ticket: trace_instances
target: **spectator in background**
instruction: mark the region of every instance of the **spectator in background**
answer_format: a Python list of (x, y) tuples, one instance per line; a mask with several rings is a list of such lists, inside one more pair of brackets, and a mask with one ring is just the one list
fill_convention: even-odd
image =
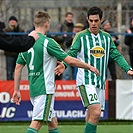
[[(65, 21), (61, 24), (60, 31), (61, 32), (72, 32), (73, 30), (74, 24), (73, 20), (74, 16), (72, 12), (67, 12), (65, 16)], [(64, 34), (62, 37), (63, 43), (62, 48), (67, 52), (70, 46), (68, 45), (67, 45), (66, 41), (70, 39), (71, 39), (71, 35)]]
[[(117, 35), (116, 36), (112, 30), (111, 32), (111, 25), (109, 21), (108, 20), (104, 20), (101, 25), (101, 27), (105, 32), (109, 33), (112, 37), (112, 39), (116, 47), (120, 44), (120, 43), (119, 39)], [(108, 67), (112, 80), (116, 80), (117, 79), (116, 64), (111, 57), (109, 57), (108, 66)]]
[[(18, 53), (11, 52), (7, 51), (5, 51), (6, 61), (6, 67), (7, 75), (6, 73), (7, 77), (7, 80), (13, 80), (14, 78), (13, 79), (14, 75), (14, 71), (16, 63), (16, 60), (18, 56)], [(21, 28), (20, 28), (17, 18), (15, 16), (11, 16), (9, 19), (8, 23), (8, 27), (3, 30), (6, 32), (23, 32), (25, 31)]]
[[(74, 79), (73, 75), (74, 77), (74, 67), (70, 66), (68, 66), (65, 70), (62, 75), (62, 80), (70, 80)], [(78, 23), (73, 27), (73, 31), (71, 32), (76, 33), (77, 33), (83, 30), (84, 26), (82, 23)], [(68, 38), (66, 41), (66, 45), (69, 46), (69, 49), (71, 45), (74, 37), (74, 33), (71, 37), (72, 38)]]
[(126, 33), (130, 34), (129, 35), (126, 35), (124, 41), (127, 46), (129, 46), (129, 55), (132, 68), (133, 66), (133, 35), (130, 35), (133, 34), (133, 15), (130, 19), (130, 25), (128, 29), (127, 28)]
[(68, 38), (65, 40), (65, 43), (68, 49), (67, 52), (69, 50), (72, 43), (73, 39), (75, 35), (75, 33), (77, 33), (83, 30), (84, 26), (82, 23), (79, 23), (75, 24), (72, 31), (72, 35)]
[[(84, 26), (82, 23), (78, 23), (74, 26), (73, 31), (73, 32), (77, 33), (83, 30)], [(74, 37), (74, 36), (73, 35), (73, 37)]]
[[(73, 20), (74, 16), (72, 12), (67, 12), (65, 15), (65, 19), (63, 23), (60, 25), (59, 30), (61, 32), (73, 32), (74, 23)], [(63, 35), (59, 35), (53, 38), (55, 40), (61, 45), (62, 48), (66, 53), (69, 49), (71, 44), (67, 43), (71, 40), (72, 36), (72, 34), (67, 35), (69, 34), (65, 34)], [(60, 80), (62, 76), (60, 75), (59, 77), (57, 74), (55, 79), (58, 80)]]
[(5, 27), (5, 23), (1, 21), (0, 22), (0, 28), (2, 31)]

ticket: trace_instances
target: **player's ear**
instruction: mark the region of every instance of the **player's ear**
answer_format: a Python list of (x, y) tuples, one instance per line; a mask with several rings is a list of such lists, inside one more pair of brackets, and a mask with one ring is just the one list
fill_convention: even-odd
[(104, 19), (102, 16), (101, 23), (102, 23)]
[(49, 23), (47, 20), (45, 23), (46, 29), (48, 27)]
[(86, 17), (87, 22), (90, 23), (88, 21), (90, 20), (88, 19), (90, 18)]

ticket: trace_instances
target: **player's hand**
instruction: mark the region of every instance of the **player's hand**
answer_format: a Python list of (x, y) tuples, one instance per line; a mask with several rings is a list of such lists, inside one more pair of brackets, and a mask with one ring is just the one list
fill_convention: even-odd
[(133, 76), (133, 70), (130, 70), (126, 73), (129, 74), (131, 76)]
[(59, 76), (63, 73), (65, 69), (65, 65), (59, 61), (57, 61), (57, 65), (58, 64), (56, 68), (54, 70), (55, 74)]
[(89, 70), (93, 72), (97, 75), (100, 76), (100, 73), (99, 72), (95, 67), (91, 66)]
[(14, 102), (18, 105), (20, 105), (21, 100), (21, 96), (20, 91), (14, 91), (12, 99), (13, 103)]
[(38, 33), (34, 30), (27, 35), (34, 37), (34, 38), (36, 41), (39, 37)]

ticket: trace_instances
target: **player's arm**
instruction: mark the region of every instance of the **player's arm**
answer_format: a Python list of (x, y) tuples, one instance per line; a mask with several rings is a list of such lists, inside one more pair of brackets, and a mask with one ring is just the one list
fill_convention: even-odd
[(25, 65), (17, 64), (16, 65), (14, 75), (14, 91), (12, 99), (14, 103), (15, 102), (17, 105), (20, 105), (21, 100), (21, 96), (19, 88), (21, 77), (22, 70), (24, 66)]
[(32, 47), (34, 44), (36, 39), (37, 40), (39, 37), (38, 35), (37, 32), (33, 31), (29, 34), (29, 36), (22, 37), (22, 36), (17, 37), (5, 34), (4, 32), (0, 30), (0, 49), (13, 52), (22, 52), (26, 51)]
[(19, 87), (20, 83), (22, 70), (24, 66), (25, 65), (17, 64), (16, 65), (14, 75), (14, 89), (15, 91), (19, 91)]
[[(72, 42), (72, 44), (70, 48), (67, 53), (69, 56), (76, 57), (78, 52), (80, 52), (81, 48), (81, 42), (80, 35), (77, 33)], [(66, 68), (68, 65), (65, 61), (64, 64)]]
[(133, 76), (133, 71), (130, 69), (132, 69), (130, 65), (129, 67), (129, 65), (121, 53), (120, 54), (112, 40), (111, 41), (110, 54), (111, 58), (116, 62), (118, 66), (128, 74), (132, 76)]
[[(90, 65), (86, 63), (82, 62), (79, 60), (73, 57), (67, 55), (69, 54), (66, 53), (60, 48), (58, 43), (53, 40), (50, 40), (52, 41), (48, 44), (47, 49), (48, 53), (52, 56), (56, 57), (57, 59), (66, 63), (71, 66), (73, 66), (87, 69), (97, 74), (98, 75), (99, 75), (99, 71), (97, 69)], [(60, 67), (57, 67), (55, 69), (55, 73), (59, 75), (63, 70), (62, 68), (63, 68), (61, 64)], [(60, 71), (59, 69), (60, 68)]]
[(73, 39), (72, 44), (69, 50), (68, 51), (68, 55), (74, 57), (76, 57), (78, 52), (81, 50), (81, 42), (80, 35), (77, 33)]
[[(92, 66), (77, 59), (70, 56), (67, 56), (67, 57), (63, 59), (63, 62), (67, 63), (68, 65), (80, 68), (83, 68), (89, 70), (93, 72), (97, 75), (100, 75), (98, 70)], [(65, 65), (64, 67), (62, 63), (58, 63), (58, 65), (55, 69), (55, 74), (59, 75), (62, 74), (65, 69)]]

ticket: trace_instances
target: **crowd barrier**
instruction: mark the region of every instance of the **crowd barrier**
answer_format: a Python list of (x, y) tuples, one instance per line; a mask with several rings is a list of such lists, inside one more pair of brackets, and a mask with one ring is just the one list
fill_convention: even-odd
[[(67, 34), (68, 35), (72, 35), (76, 33), (73, 32), (48, 32), (47, 35), (50, 36), (57, 35), (55, 36)], [(13, 35), (27, 35), (30, 33), (28, 32), (6, 32), (6, 34)], [(116, 35), (127, 36), (125, 35), (129, 36), (133, 36), (133, 33), (129, 34), (130, 33), (120, 32), (121, 33), (117, 32), (113, 32), (115, 33), (111, 33), (111, 35)]]

